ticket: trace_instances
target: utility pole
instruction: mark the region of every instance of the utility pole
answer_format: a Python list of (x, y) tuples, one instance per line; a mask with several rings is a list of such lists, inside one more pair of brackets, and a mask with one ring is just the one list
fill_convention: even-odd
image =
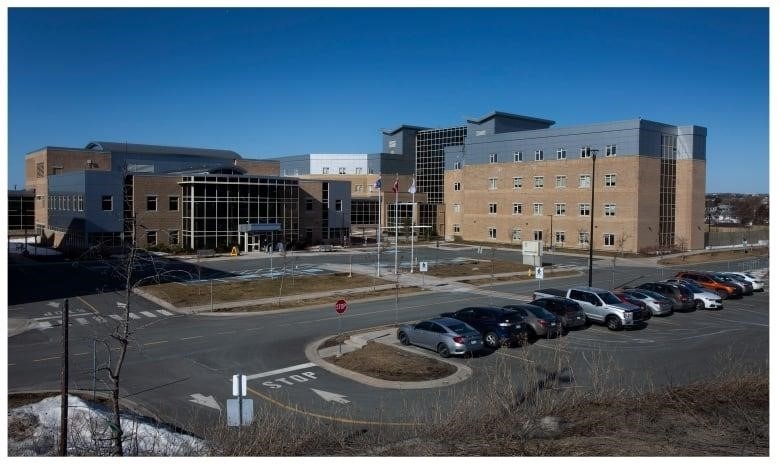
[(68, 337), (69, 300), (65, 299), (64, 308), (62, 315), (62, 356), (61, 379), (61, 412), (60, 435), (58, 451), (58, 456), (67, 456), (67, 440), (68, 418)]

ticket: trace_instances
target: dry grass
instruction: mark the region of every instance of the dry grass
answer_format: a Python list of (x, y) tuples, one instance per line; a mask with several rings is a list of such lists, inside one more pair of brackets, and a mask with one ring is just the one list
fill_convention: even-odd
[(204, 283), (168, 283), (143, 287), (145, 291), (178, 307), (183, 307), (207, 305), (211, 302), (211, 293), (213, 287), (213, 300), (215, 304), (229, 302), (305, 294), (326, 291), (335, 291), (354, 288), (371, 287), (395, 283), (374, 277), (355, 274), (338, 273), (328, 275), (297, 277), (293, 279), (289, 277), (273, 279), (257, 279), (249, 281), (240, 281)]
[(325, 360), (344, 369), (361, 373), (375, 378), (392, 381), (425, 381), (443, 378), (455, 373), (457, 368), (452, 365), (438, 360), (434, 358), (415, 354), (408, 351), (385, 344), (369, 341), (362, 349), (344, 354), (339, 357), (330, 357)]
[(680, 265), (735, 260), (746, 258), (759, 257), (767, 256), (769, 252), (768, 247), (752, 247), (747, 249), (747, 252), (741, 247), (733, 249), (697, 253), (662, 259), (657, 262), (662, 265)]
[(519, 273), (525, 273), (533, 267), (516, 262), (501, 260), (479, 260), (475, 259), (457, 263), (449, 263), (444, 265), (430, 266), (427, 274), (436, 277), (455, 277), (479, 275), (485, 275), (514, 272)]

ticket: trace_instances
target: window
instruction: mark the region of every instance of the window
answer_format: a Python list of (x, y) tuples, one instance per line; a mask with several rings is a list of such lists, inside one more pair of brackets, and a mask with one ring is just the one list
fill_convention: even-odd
[(582, 147), (581, 148), (581, 158), (590, 158), (591, 154), (591, 150), (589, 146), (584, 146)]
[(522, 233), (521, 229), (517, 228), (514, 228), (512, 232), (512, 240), (515, 241), (521, 241), (522, 239)]
[(606, 156), (616, 156), (616, 145), (612, 144), (606, 146), (605, 155)]
[(559, 216), (564, 215), (565, 215), (566, 211), (566, 204), (564, 203), (556, 203), (555, 206), (556, 212), (555, 214)]
[(356, 167), (355, 170), (355, 174), (359, 175), (362, 174), (362, 167)]
[(78, 211), (83, 211), (83, 197), (84, 196), (80, 195), (78, 197)]
[(540, 149), (535, 151), (535, 159), (536, 161), (540, 161), (544, 159), (543, 150)]
[(491, 239), (496, 239), (497, 237), (497, 229), (493, 227), (489, 228), (488, 229), (488, 237)]
[(177, 230), (170, 230), (169, 233), (169, 244), (171, 245), (175, 245), (179, 244), (179, 231)]
[(169, 196), (169, 210), (172, 211), (178, 211), (179, 209), (179, 197), (177, 196)]
[(523, 156), (522, 152), (520, 151), (515, 151), (514, 153), (513, 151), (513, 156), (514, 162), (522, 162)]
[(541, 230), (534, 230), (533, 233), (533, 240), (535, 240), (539, 241), (543, 240), (543, 231)]
[(615, 216), (616, 212), (616, 204), (612, 203), (608, 204), (604, 204), (604, 215), (607, 216)]
[(490, 153), (489, 156), (489, 163), (494, 164), (492, 163), (497, 163), (498, 159), (497, 157), (497, 153)]
[(565, 232), (561, 231), (556, 231), (555, 234), (555, 243), (559, 245), (565, 243)]
[(605, 234), (603, 235), (604, 241), (604, 246), (614, 246), (615, 244), (615, 238), (614, 234)]
[(105, 195), (101, 197), (102, 209), (104, 211), (112, 211), (113, 209), (113, 197), (109, 195)]
[(513, 177), (513, 188), (517, 189), (522, 187), (522, 177)]
[(305, 202), (305, 207), (307, 211), (312, 211), (313, 209), (313, 199), (311, 198), (307, 198)]
[(338, 171), (340, 175), (342, 175), (346, 174), (346, 167), (339, 167)]
[(460, 233), (460, 224), (453, 224), (453, 233)]
[(361, 184), (356, 184), (355, 187), (355, 191), (359, 192), (363, 191), (363, 187), (365, 187)]
[(590, 216), (590, 204), (588, 203), (581, 203), (580, 202), (579, 207), (580, 216)]
[(462, 169), (461, 168), (461, 163), (460, 161), (456, 161), (455, 163), (454, 161), (453, 169), (458, 170)]
[(604, 176), (605, 187), (612, 187), (616, 186), (616, 174), (608, 174)]
[(146, 233), (147, 245), (149, 246), (153, 246), (157, 245), (157, 231), (147, 231)]
[(454, 213), (460, 213), (461, 210), (460, 205), (461, 204), (453, 204), (453, 209)]
[(534, 203), (533, 206), (533, 213), (535, 216), (539, 216), (543, 215), (543, 204), (541, 203)]
[(495, 203), (489, 203), (489, 213), (492, 214), (496, 214), (497, 212), (497, 204)]
[(460, 191), (461, 189), (461, 183), (459, 182), (455, 182), (454, 185), (454, 191)]
[(566, 150), (562, 148), (558, 148), (560, 149), (557, 149), (557, 160), (566, 159)]
[(513, 214), (516, 215), (522, 214), (522, 210), (523, 204), (521, 203), (513, 203)]
[(322, 170), (322, 174), (329, 174), (329, 167), (323, 167)]
[(590, 175), (580, 175), (579, 178), (579, 187), (582, 188), (589, 188), (591, 184), (591, 182)]
[(37, 178), (41, 178), (45, 177), (45, 166), (43, 162), (38, 162), (40, 163), (36, 163), (36, 176)]
[(338, 212), (343, 212), (343, 204), (341, 199), (336, 199), (335, 202), (335, 211)]
[(557, 188), (565, 188), (567, 183), (567, 176), (563, 175), (557, 175), (555, 179), (556, 187)]
[(544, 184), (544, 177), (542, 176), (534, 176), (534, 187), (537, 188), (542, 188)]
[(589, 233), (587, 232), (579, 232), (578, 235), (578, 244), (581, 246), (588, 245), (589, 241)]
[(489, 178), (489, 188), (490, 190), (494, 190), (497, 189), (497, 178)]

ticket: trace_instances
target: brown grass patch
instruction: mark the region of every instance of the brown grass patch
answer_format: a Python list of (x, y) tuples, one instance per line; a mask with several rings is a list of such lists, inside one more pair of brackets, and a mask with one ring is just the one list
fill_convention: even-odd
[(693, 264), (722, 261), (738, 260), (743, 258), (762, 257), (768, 255), (769, 251), (767, 247), (756, 247), (745, 249), (740, 247), (734, 249), (705, 252), (667, 258), (659, 260), (658, 263), (662, 265), (678, 265)]
[(444, 378), (456, 372), (456, 367), (452, 365), (433, 358), (415, 354), (386, 344), (369, 341), (364, 347), (358, 350), (344, 354), (340, 357), (332, 357), (325, 359), (329, 362), (342, 368), (376, 378), (391, 381), (423, 381)]
[(526, 273), (532, 267), (517, 262), (502, 260), (479, 260), (475, 259), (457, 263), (450, 263), (443, 265), (437, 265), (429, 267), (429, 275), (437, 277), (457, 277), (462, 276), (485, 275), (514, 272), (521, 273)]

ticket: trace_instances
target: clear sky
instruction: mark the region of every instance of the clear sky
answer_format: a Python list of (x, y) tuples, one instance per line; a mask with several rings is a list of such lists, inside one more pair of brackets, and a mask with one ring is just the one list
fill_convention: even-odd
[(381, 151), (381, 130), (408, 124), (432, 127), (454, 126), (496, 110), (555, 120), (557, 127), (638, 118), (680, 125), (696, 124), (707, 128), (707, 192), (769, 192), (769, 8), (718, 8), (474, 9), (233, 9), (95, 9), (9, 8), (8, 13), (8, 185), (24, 186), (24, 154), (46, 146), (82, 147), (93, 140), (230, 149), (249, 159), (307, 153), (375, 153)]

